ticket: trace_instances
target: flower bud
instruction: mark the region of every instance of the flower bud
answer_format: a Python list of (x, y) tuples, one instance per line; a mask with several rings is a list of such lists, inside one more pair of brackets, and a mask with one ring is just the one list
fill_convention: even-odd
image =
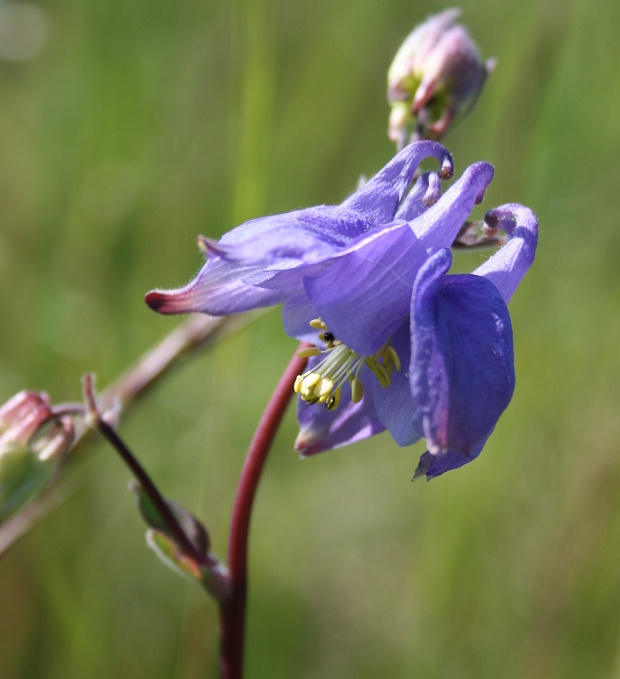
[(408, 128), (414, 128), (412, 139), (430, 138), (439, 140), (447, 132), (452, 122), (458, 117), (466, 114), (474, 104), (488, 75), (496, 64), (494, 58), (483, 64), (476, 47), (466, 29), (461, 24), (454, 24), (461, 11), (453, 8), (431, 17), (414, 29), (399, 49), (388, 71), (388, 100), (392, 108), (389, 121), (388, 137), (400, 147), (407, 143)]
[(47, 394), (23, 391), (13, 397), (0, 408), (0, 522), (26, 504), (42, 489), (53, 474), (56, 462), (62, 457), (72, 444), (74, 437), (73, 421), (67, 417), (55, 419)]

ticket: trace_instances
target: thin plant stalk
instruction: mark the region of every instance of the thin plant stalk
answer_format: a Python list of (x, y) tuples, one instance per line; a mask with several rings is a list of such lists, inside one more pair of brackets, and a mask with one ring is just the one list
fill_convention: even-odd
[[(192, 316), (187, 321), (176, 327), (157, 344), (144, 354), (136, 363), (100, 394), (99, 401), (102, 417), (108, 423), (110, 418), (118, 420), (128, 407), (140, 398), (184, 359), (243, 327), (256, 318), (256, 313), (227, 317), (214, 317), (203, 315)], [(0, 557), (37, 522), (62, 503), (80, 483), (76, 476), (67, 473), (73, 466), (72, 462), (90, 430), (86, 427), (76, 426), (76, 437), (73, 445), (59, 471), (40, 495), (0, 526)]]
[(165, 499), (142, 466), (124, 442), (111, 426), (102, 419), (95, 401), (92, 375), (85, 375), (83, 383), (83, 390), (88, 409), (88, 415), (92, 425), (113, 447), (128, 467), (156, 509), (159, 515), (183, 553), (190, 557), (199, 565), (208, 566), (212, 565), (206, 556), (200, 553), (191, 541), (173, 514)]
[(294, 394), (293, 388), (296, 377), (305, 371), (307, 359), (298, 357), (297, 351), (309, 345), (301, 343), (282, 376), (266, 408), (257, 428), (246, 457), (237, 488), (233, 508), (229, 538), (227, 560), (231, 587), (229, 599), (220, 603), (220, 670), (222, 679), (241, 679), (243, 674), (243, 654), (248, 575), (247, 570), (248, 539), (251, 515), (257, 488), (266, 459), (289, 402)]

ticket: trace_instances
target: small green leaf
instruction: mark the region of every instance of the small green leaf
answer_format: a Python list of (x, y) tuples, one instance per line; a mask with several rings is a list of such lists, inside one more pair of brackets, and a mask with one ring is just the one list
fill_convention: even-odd
[[(205, 555), (209, 551), (210, 543), (208, 534), (201, 522), (180, 504), (166, 499), (166, 504), (192, 544), (201, 555)], [(174, 540), (174, 535), (171, 533), (156, 507), (138, 482), (131, 482), (128, 487), (136, 496), (138, 507), (143, 518), (148, 525)]]
[(194, 560), (180, 552), (174, 541), (161, 531), (152, 528), (146, 531), (146, 538), (148, 546), (153, 550), (163, 563), (181, 575), (187, 575), (204, 585), (204, 578), (203, 573), (200, 567)]

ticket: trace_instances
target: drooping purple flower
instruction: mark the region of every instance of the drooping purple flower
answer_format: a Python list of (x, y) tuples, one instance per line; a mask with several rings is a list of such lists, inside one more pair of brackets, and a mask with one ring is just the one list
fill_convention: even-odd
[[(488, 163), (475, 163), (441, 196), (441, 180), (452, 175), (452, 159), (446, 150), (436, 142), (422, 141), (407, 146), (371, 180), (339, 206), (321, 206), (253, 220), (234, 229), (217, 242), (202, 237), (200, 243), (209, 260), (193, 281), (179, 290), (150, 292), (145, 299), (151, 308), (165, 314), (196, 312), (222, 315), (282, 303), (284, 329), (289, 335), (314, 343), (307, 372), (298, 378), (300, 432), (295, 447), (303, 456), (351, 443), (387, 429), (399, 445), (408, 445), (425, 436), (428, 446), (415, 473), (431, 478), (475, 459), (511, 398), (514, 387), (512, 332), (506, 304), (533, 259), (537, 241), (537, 220), (527, 208), (511, 204), (487, 213), (486, 224), (490, 230), (504, 230), (509, 242), (472, 274), (449, 275), (450, 247), (475, 204), (480, 202), (494, 172)], [(430, 157), (439, 160), (441, 170), (421, 175), (410, 189), (419, 162)]]

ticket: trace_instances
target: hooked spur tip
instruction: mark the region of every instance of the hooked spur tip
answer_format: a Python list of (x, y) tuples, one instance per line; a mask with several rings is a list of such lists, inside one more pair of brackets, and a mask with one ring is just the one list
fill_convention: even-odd
[(508, 234), (512, 234), (516, 227), (516, 219), (514, 215), (501, 209), (495, 208), (486, 213), (484, 217), (484, 223), (492, 229), (505, 231)]
[(491, 210), (487, 211), (484, 217), (484, 223), (488, 226), (492, 228), (497, 228), (500, 222), (501, 216), (496, 212), (495, 208)]
[(438, 174), (441, 179), (449, 179), (453, 176), (454, 172), (454, 167), (452, 158), (448, 153), (442, 158), (442, 166)]

